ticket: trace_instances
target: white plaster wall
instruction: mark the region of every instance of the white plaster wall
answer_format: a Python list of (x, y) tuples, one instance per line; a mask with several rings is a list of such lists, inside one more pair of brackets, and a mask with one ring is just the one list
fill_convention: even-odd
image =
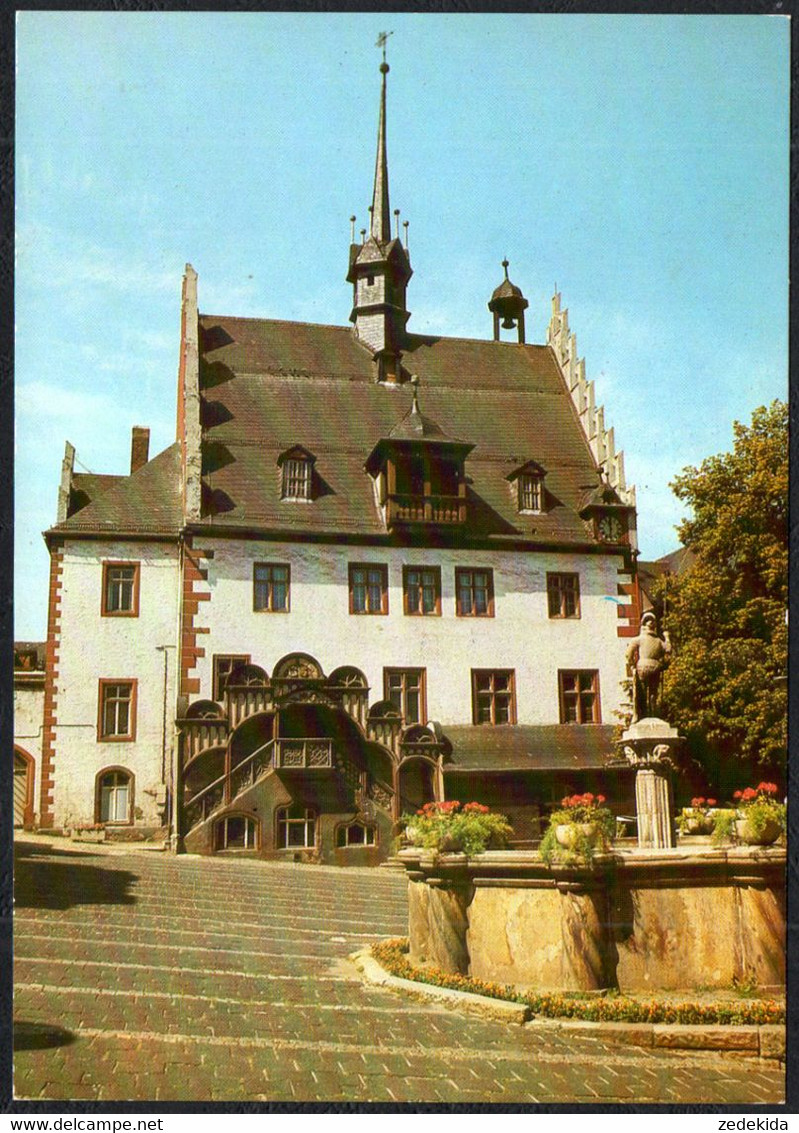
[[(144, 825), (161, 824), (156, 794), (162, 779), (164, 690), (164, 654), (155, 647), (169, 644), (167, 683), (167, 746), (171, 744), (174, 718), (179, 575), (177, 546), (162, 543), (104, 542), (72, 541), (65, 545), (62, 578), (60, 652), (57, 688), (57, 726), (55, 738), (54, 813), (56, 827), (78, 821), (93, 822), (96, 774), (106, 766), (122, 766), (135, 775), (135, 807), (141, 811), (135, 821)], [(133, 742), (97, 741), (99, 682), (100, 678), (138, 680), (136, 738)], [(140, 562), (139, 617), (101, 617), (102, 562), (108, 560)]]
[[(211, 630), (200, 638), (207, 655), (197, 665), (203, 698), (212, 695), (212, 654), (247, 653), (270, 673), (280, 657), (296, 650), (314, 655), (327, 674), (342, 664), (362, 668), (371, 686), (370, 703), (383, 698), (383, 667), (426, 667), (428, 717), (444, 724), (472, 723), (471, 668), (515, 669), (518, 724), (557, 723), (559, 719), (557, 668), (599, 670), (602, 722), (614, 724), (624, 670), (625, 641), (617, 637), (617, 586), (621, 557), (556, 553), (505, 553), (497, 551), (421, 550), (249, 541), (235, 543), (205, 538), (202, 545), (216, 552), (207, 564), (211, 601), (201, 603), (196, 623)], [(385, 616), (349, 615), (348, 564), (352, 562), (387, 563), (389, 570), (389, 614)], [(402, 565), (439, 565), (442, 579), (442, 616), (411, 617), (403, 614)], [(493, 568), (495, 608), (494, 618), (458, 618), (455, 613), (455, 566)], [(255, 613), (252, 608), (253, 562), (287, 562), (291, 568), (291, 608), (289, 613)], [(578, 571), (580, 578), (581, 618), (573, 620), (549, 619), (547, 610), (546, 571)]]
[(14, 686), (14, 743), (34, 758), (34, 813), (38, 818), (39, 806), (39, 791), (40, 783), (44, 696), (44, 687), (42, 683), (34, 686), (28, 685)]
[(37, 779), (40, 766), (43, 723), (44, 687), (42, 683), (36, 686), (24, 685), (14, 687), (14, 743), (35, 758)]

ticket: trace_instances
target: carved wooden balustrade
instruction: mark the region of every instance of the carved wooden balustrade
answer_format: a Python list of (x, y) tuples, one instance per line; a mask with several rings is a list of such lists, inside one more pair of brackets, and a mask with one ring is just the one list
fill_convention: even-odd
[(304, 737), (302, 738), (282, 738), (274, 741), (274, 766), (276, 770), (320, 770), (332, 769), (334, 765), (334, 746), (332, 740), (322, 737)]
[(229, 728), (226, 720), (209, 718), (198, 718), (180, 722), (184, 737), (184, 766), (204, 751), (216, 747), (226, 747), (229, 736)]
[(391, 527), (395, 523), (457, 524), (465, 522), (467, 503), (463, 496), (434, 494), (428, 495), (401, 493), (395, 493), (387, 496), (387, 526)]

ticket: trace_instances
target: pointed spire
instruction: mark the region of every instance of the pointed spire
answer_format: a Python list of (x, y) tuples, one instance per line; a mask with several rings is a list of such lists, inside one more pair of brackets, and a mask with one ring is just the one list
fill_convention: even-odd
[(386, 76), (389, 71), (389, 66), (385, 60), (385, 41), (381, 44), (378, 40), (379, 45), (383, 46), (384, 58), (380, 66), (382, 82), (379, 117), (377, 151), (373, 199), (371, 214), (371, 236), (379, 243), (388, 243), (391, 239), (391, 219), (389, 199), (388, 171), (386, 137)]

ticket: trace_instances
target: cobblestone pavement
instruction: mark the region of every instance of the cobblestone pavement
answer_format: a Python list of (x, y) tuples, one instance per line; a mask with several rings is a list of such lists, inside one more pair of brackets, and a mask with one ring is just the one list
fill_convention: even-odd
[(375, 937), (406, 934), (405, 879), (395, 871), (322, 867), (112, 851), (29, 840), (18, 844), (15, 931), (16, 1032), (15, 1087), (19, 1099), (153, 1100), (423, 1103), (778, 1103), (783, 1097), (784, 1073), (770, 1064), (708, 1054), (656, 1053), (585, 1038), (536, 1035), (535, 1028), (484, 1021), (362, 984), (347, 955)]

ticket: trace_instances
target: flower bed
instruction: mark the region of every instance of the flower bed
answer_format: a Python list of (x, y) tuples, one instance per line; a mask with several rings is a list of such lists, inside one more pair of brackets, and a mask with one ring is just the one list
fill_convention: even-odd
[(460, 801), (427, 802), (415, 815), (404, 815), (406, 838), (415, 845), (440, 852), (462, 852), (468, 855), (479, 853), (488, 848), (503, 848), (512, 829), (503, 815), (492, 813), (488, 807), (476, 802), (471, 802), (461, 806)]
[(734, 792), (733, 797), (734, 808), (719, 810), (714, 816), (713, 842), (718, 844), (731, 840), (757, 845), (773, 843), (786, 829), (786, 806), (776, 800), (778, 789), (774, 783), (762, 782), (755, 788), (749, 787)]
[(372, 945), (372, 955), (391, 975), (438, 987), (467, 992), (530, 1006), (535, 1014), (547, 1018), (563, 1018), (601, 1022), (656, 1023), (716, 1025), (756, 1025), (781, 1024), (785, 1022), (785, 1007), (771, 999), (707, 1003), (650, 999), (642, 1000), (612, 992), (587, 998), (567, 993), (522, 993), (510, 986), (456, 974), (449, 974), (435, 968), (416, 968), (408, 961), (408, 939), (392, 939)]

